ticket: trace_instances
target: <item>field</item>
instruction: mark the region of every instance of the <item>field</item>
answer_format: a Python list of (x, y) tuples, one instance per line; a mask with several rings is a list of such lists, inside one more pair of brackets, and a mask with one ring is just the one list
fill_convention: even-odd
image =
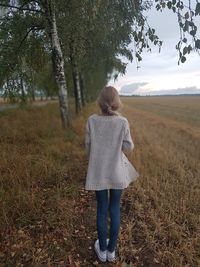
[[(98, 265), (93, 249), (93, 243), (97, 236), (95, 218), (95, 200), (94, 193), (84, 191), (84, 186), (87, 164), (87, 160), (84, 149), (84, 141), (85, 123), (88, 116), (98, 110), (95, 103), (89, 104), (79, 116), (74, 116), (72, 127), (67, 133), (62, 133), (57, 102), (45, 106), (11, 110), (0, 112), (0, 201), (1, 205), (0, 214), (0, 230), (1, 234), (0, 253), (0, 266), (83, 266), (87, 267)], [(141, 176), (128, 189), (124, 190), (121, 204), (122, 208), (121, 227), (118, 248), (118, 263), (114, 265), (105, 264), (100, 266), (169, 267), (200, 267), (200, 97), (122, 97), (123, 107), (120, 112), (128, 118), (135, 147), (134, 151), (129, 154), (129, 158)]]

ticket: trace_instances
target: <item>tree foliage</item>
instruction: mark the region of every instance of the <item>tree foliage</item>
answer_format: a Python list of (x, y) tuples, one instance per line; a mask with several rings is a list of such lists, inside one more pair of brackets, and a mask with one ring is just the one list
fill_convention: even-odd
[(167, 8), (177, 15), (178, 24), (180, 32), (180, 38), (177, 44), (176, 45), (176, 49), (178, 50), (179, 54), (179, 59), (178, 64), (183, 63), (186, 61), (186, 56), (190, 54), (192, 52), (190, 51), (195, 51), (199, 53), (200, 47), (200, 40), (198, 36), (197, 38), (197, 25), (196, 20), (198, 16), (199, 18), (200, 12), (200, 2), (196, 1), (188, 0), (183, 1), (179, 0), (170, 0), (166, 1), (160, 0), (155, 0), (156, 4), (156, 9), (162, 13), (163, 9)]
[[(74, 73), (76, 73), (77, 78), (80, 82), (84, 80), (84, 93), (87, 100), (95, 98), (98, 91), (111, 77), (117, 78), (119, 73), (125, 74), (126, 68), (126, 63), (122, 61), (122, 57), (127, 58), (130, 62), (134, 59), (139, 63), (142, 59), (142, 54), (144, 50), (151, 51), (151, 45), (158, 46), (160, 52), (162, 43), (155, 31), (148, 23), (148, 18), (143, 15), (155, 4), (157, 10), (161, 12), (166, 8), (170, 10), (177, 15), (178, 23), (180, 31), (180, 40), (176, 45), (179, 55), (179, 63), (184, 63), (188, 55), (193, 51), (199, 51), (200, 47), (200, 40), (197, 36), (197, 30), (196, 19), (200, 14), (200, 3), (189, 0), (182, 1), (180, 0), (139, 0), (135, 1), (129, 0), (120, 1), (116, 0), (72, 0), (65, 1), (41, 0), (36, 1), (26, 0), (0, 0), (1, 11), (0, 28), (0, 85), (5, 87), (9, 80), (14, 79), (19, 76), (23, 79), (25, 85), (30, 95), (39, 88), (49, 95), (54, 94), (58, 92), (56, 85), (52, 78), (52, 69), (50, 60), (52, 53), (49, 24), (48, 23), (49, 19), (45, 7), (50, 5), (54, 8), (58, 34), (65, 62), (65, 72), (69, 89), (71, 95), (76, 93), (76, 85), (72, 91)], [(134, 51), (129, 48), (130, 42), (134, 42)]]

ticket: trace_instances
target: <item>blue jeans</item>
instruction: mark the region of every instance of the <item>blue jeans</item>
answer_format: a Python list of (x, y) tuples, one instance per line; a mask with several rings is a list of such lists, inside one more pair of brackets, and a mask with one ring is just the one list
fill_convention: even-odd
[[(100, 249), (101, 251), (105, 251), (107, 248), (112, 253), (115, 249), (117, 242), (119, 232), (120, 224), (120, 201), (122, 190), (123, 189), (109, 189), (111, 190), (105, 190), (95, 191), (96, 195), (97, 205), (97, 229), (99, 241)], [(106, 242), (107, 236), (107, 218), (108, 212), (109, 210), (110, 220), (110, 237), (108, 247)], [(108, 198), (108, 191), (110, 192), (110, 198)]]

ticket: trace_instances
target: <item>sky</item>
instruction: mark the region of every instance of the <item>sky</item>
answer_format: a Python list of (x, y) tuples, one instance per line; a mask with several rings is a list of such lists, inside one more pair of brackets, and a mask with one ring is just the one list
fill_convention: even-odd
[[(185, 63), (178, 65), (178, 61), (179, 57), (178, 52), (175, 47), (179, 40), (179, 29), (176, 14), (166, 8), (163, 12), (159, 12), (153, 7), (147, 14), (149, 25), (155, 29), (158, 36), (163, 43), (160, 54), (158, 47), (151, 46), (153, 52), (143, 52), (142, 56), (143, 60), (139, 64), (140, 68), (138, 70), (134, 59), (132, 63), (128, 63), (125, 76), (119, 75), (116, 81), (110, 79), (109, 85), (115, 86), (120, 93), (121, 94), (138, 94), (142, 95), (155, 94), (166, 94), (170, 93), (174, 94), (185, 93), (200, 93), (200, 56), (196, 53), (193, 52), (188, 55)], [(198, 17), (198, 21), (196, 21), (196, 25), (200, 25), (200, 17)], [(200, 38), (200, 29), (198, 29), (198, 38)], [(129, 46), (132, 48), (133, 44)], [(195, 0), (191, 2), (196, 2)]]

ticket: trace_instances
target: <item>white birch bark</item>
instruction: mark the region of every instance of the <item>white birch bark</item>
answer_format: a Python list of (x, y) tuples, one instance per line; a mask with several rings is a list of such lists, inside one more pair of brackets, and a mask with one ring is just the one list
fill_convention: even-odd
[(79, 72), (80, 83), (81, 95), (82, 100), (82, 104), (84, 107), (86, 103), (85, 102), (85, 90), (84, 77), (82, 72)]
[(53, 4), (51, 0), (45, 0), (45, 11), (48, 23), (49, 29), (49, 34), (51, 43), (52, 53), (52, 59), (55, 77), (56, 81), (59, 91), (59, 99), (60, 111), (63, 129), (67, 129), (70, 124), (69, 107), (68, 101), (67, 86), (64, 71), (64, 60), (61, 48), (57, 30), (55, 11)]

